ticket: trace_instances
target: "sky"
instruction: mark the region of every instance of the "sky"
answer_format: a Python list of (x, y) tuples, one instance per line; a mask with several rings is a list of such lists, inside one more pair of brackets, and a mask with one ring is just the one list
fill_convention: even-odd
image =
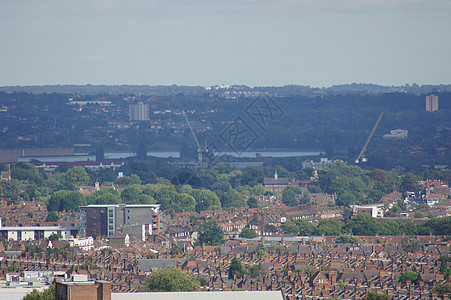
[(168, 0), (0, 0), (0, 86), (20, 85), (89, 84), (208, 85), (231, 84), (254, 86), (309, 85), (313, 87), (326, 87), (339, 84), (368, 83), (385, 85), (424, 84), (451, 84), (451, 0)]

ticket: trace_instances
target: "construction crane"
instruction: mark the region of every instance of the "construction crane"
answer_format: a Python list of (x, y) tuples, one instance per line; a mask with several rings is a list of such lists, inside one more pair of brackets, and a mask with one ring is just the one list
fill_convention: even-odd
[(198, 140), (194, 131), (192, 127), (184, 110), (182, 110), (182, 112), (184, 116), (190, 130), (197, 146), (198, 148), (198, 161), (199, 165), (202, 165), (202, 156), (203, 148), (198, 141)]
[(366, 141), (359, 154), (355, 161), (356, 164), (360, 162), (360, 158), (362, 162), (367, 162), (367, 160), (364, 154), (369, 143), (374, 133), (377, 128), (380, 121), (384, 113), (385, 112), (381, 112), (375, 124)]

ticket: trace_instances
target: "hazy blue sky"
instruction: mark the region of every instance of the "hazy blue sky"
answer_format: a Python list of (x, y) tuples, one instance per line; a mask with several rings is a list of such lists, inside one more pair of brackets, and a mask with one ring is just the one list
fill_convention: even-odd
[(319, 87), (348, 83), (373, 83), (386, 85), (451, 83), (451, 0), (185, 0), (13, 0), (0, 0), (0, 85), (87, 84), (213, 85), (218, 84), (274, 85), (297, 84)]

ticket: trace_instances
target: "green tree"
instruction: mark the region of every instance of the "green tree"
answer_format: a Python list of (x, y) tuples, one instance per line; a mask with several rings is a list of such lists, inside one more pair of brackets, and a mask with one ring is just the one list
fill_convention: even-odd
[(24, 296), (23, 300), (55, 300), (55, 283), (52, 283), (48, 288), (42, 291), (38, 291), (37, 289), (33, 289), (32, 291), (28, 293)]
[(258, 280), (262, 278), (266, 274), (264, 269), (262, 265), (260, 264), (256, 265), (252, 265), (250, 266), (248, 271), (250, 277)]
[(374, 220), (374, 218), (367, 214), (363, 213), (359, 213), (346, 224), (345, 228), (349, 229), (355, 235), (375, 235), (378, 231), (379, 233), (380, 228), (379, 224)]
[(262, 184), (258, 184), (254, 186), (253, 186), (251, 190), (251, 192), (253, 195), (260, 196), (265, 194), (266, 190), (266, 189)]
[(323, 234), (327, 236), (339, 236), (342, 231), (344, 224), (343, 222), (337, 219), (322, 219), (324, 220), (320, 220), (316, 231), (319, 235)]
[(201, 186), (208, 188), (209, 188), (217, 181), (217, 177), (218, 175), (217, 171), (210, 169), (203, 169), (205, 170), (200, 170), (197, 175), (201, 183)]
[(79, 211), (79, 206), (87, 205), (86, 199), (83, 195), (76, 191), (61, 190), (53, 193), (49, 200), (47, 208), (50, 211), (64, 211), (62, 210), (71, 211)]
[(170, 252), (171, 256), (174, 256), (180, 253), (181, 253), (182, 249), (176, 244), (172, 244), (171, 247)]
[(329, 169), (323, 170), (318, 171), (318, 183), (321, 189), (322, 190), (327, 193), (332, 193), (337, 192), (337, 194), (339, 190), (344, 190), (360, 192), (365, 188), (365, 184), (361, 181), (365, 176), (365, 172), (360, 168), (356, 166), (350, 166), (343, 163), (339, 162), (332, 165)]
[(451, 274), (451, 267), (448, 267), (448, 262), (451, 262), (451, 257), (445, 256), (440, 256), (438, 260), (436, 261), (440, 262), (439, 272), (444, 275), (444, 278), (447, 279)]
[(344, 233), (346, 234), (341, 234), (337, 237), (336, 242), (339, 243), (351, 243), (353, 244), (358, 242), (358, 238), (355, 236), (350, 234)]
[(121, 193), (121, 198), (123, 203), (132, 204), (137, 204), (138, 202), (138, 198), (140, 194), (142, 191), (142, 187), (139, 185), (133, 185), (124, 189)]
[(200, 225), (198, 233), (199, 233), (198, 238), (197, 244), (214, 245), (221, 245), (224, 241), (224, 234), (222, 230), (219, 226), (215, 221), (206, 221)]
[[(228, 182), (231, 184), (232, 188), (236, 188), (241, 185), (247, 185), (251, 186), (263, 182), (263, 177), (261, 177), (261, 181), (257, 181), (253, 175), (251, 175), (255, 172), (260, 174), (260, 171), (257, 171), (257, 169), (260, 169), (262, 173), (263, 171), (261, 168), (255, 167), (249, 167), (244, 169), (249, 173), (247, 173), (247, 178), (243, 179), (243, 174), (244, 170), (243, 171), (239, 170), (235, 170), (231, 172), (228, 175)], [(255, 174), (255, 176), (259, 177), (261, 176), (259, 175)], [(260, 175), (263, 176), (263, 173)], [(256, 169), (252, 169), (254, 168), (258, 168)]]
[(19, 202), (20, 188), (19, 181), (15, 179), (14, 179), (10, 181), (6, 181), (0, 180), (0, 189), (2, 198), (4, 198), (9, 203), (17, 203)]
[(444, 294), (451, 294), (451, 282), (447, 282), (440, 284), (433, 287), (430, 292), (431, 294), (433, 293), (437, 293), (438, 297), (442, 298)]
[(429, 211), (430, 207), (427, 203), (423, 203), (419, 208), (420, 211), (425, 212)]
[(315, 227), (313, 224), (306, 220), (298, 219), (299, 220), (295, 220), (295, 222), (298, 227), (299, 235), (302, 236), (310, 236), (314, 234), (315, 232)]
[(208, 210), (217, 210), (222, 208), (222, 206), (219, 197), (212, 191), (204, 189), (194, 189), (192, 192), (191, 196), (195, 197), (196, 202), (196, 206), (195, 208), (197, 212)]
[(281, 232), (294, 235), (298, 235), (299, 231), (298, 227), (294, 220), (290, 219), (288, 220), (286, 220), (286, 222), (280, 226), (280, 228)]
[[(48, 240), (49, 239), (51, 241), (57, 241), (62, 238), (62, 235), (61, 234), (53, 233), (49, 236)], [(48, 214), (53, 213), (57, 213), (55, 212), (51, 212)], [(58, 218), (56, 221), (59, 219), (59, 215)]]
[(50, 211), (47, 216), (45, 220), (45, 222), (57, 222), (60, 218), (60, 217), (56, 211)]
[(117, 178), (114, 172), (111, 168), (105, 168), (107, 169), (103, 169), (98, 172), (98, 175), (100, 183), (110, 182), (114, 182)]
[(24, 181), (26, 180), (34, 182), (37, 184), (42, 184), (43, 180), (43, 176), (42, 175), (39, 171), (34, 165), (27, 163), (17, 163), (19, 164), (12, 165), (11, 168), (11, 177), (18, 180)]
[(300, 204), (306, 204), (310, 203), (310, 198), (311, 200), (310, 193), (307, 191), (306, 191), (302, 193), (302, 196), (300, 200), (299, 201)]
[(282, 166), (278, 165), (277, 164), (274, 168), (276, 173), (277, 171), (278, 178), (287, 178), (291, 177), (291, 176), (287, 169)]
[(249, 166), (249, 167), (244, 168), (242, 172), (241, 183), (243, 185), (255, 186), (255, 185), (263, 183), (264, 173), (263, 169), (260, 167)]
[(414, 282), (416, 281), (418, 277), (418, 273), (411, 270), (408, 270), (400, 274), (399, 281), (404, 284), (405, 284), (407, 280), (411, 280), (409, 281)]
[(401, 180), (401, 183), (400, 188), (402, 192), (408, 192), (406, 191), (413, 192), (417, 192), (419, 189), (418, 181), (418, 177), (411, 173), (407, 173)]
[(402, 249), (407, 252), (415, 252), (421, 250), (421, 246), (419, 241), (415, 238), (404, 237), (402, 240)]
[(292, 187), (286, 187), (282, 194), (282, 202), (286, 205), (290, 207), (293, 207), (298, 205), (298, 200), (296, 199), (296, 195), (301, 192)]
[(310, 179), (309, 178), (309, 177), (305, 171), (303, 170), (299, 170), (297, 171), (296, 172), (296, 176), (298, 180), (302, 180), (302, 181)]
[(434, 218), (427, 221), (423, 226), (426, 231), (429, 232), (433, 233), (435, 235), (451, 235), (451, 216), (447, 216), (447, 217), (438, 218)]
[(402, 228), (399, 221), (389, 221), (382, 227), (380, 233), (383, 235), (398, 235), (402, 234)]
[(193, 196), (183, 193), (179, 193), (181, 194), (173, 194), (171, 200), (171, 208), (172, 208), (177, 212), (182, 212), (183, 210), (188, 211), (195, 211), (196, 201)]
[(348, 207), (353, 204), (360, 204), (363, 202), (363, 198), (360, 192), (348, 190), (345, 188), (341, 189), (340, 189), (335, 193), (337, 194), (336, 203), (339, 206), (343, 206)]
[(126, 176), (121, 178), (117, 178), (119, 179), (115, 180), (115, 184), (117, 184), (123, 186), (127, 186), (136, 184), (141, 185), (142, 181), (139, 176), (135, 174), (131, 174), (130, 176)]
[[(195, 170), (187, 168), (185, 169), (180, 169), (176, 172), (175, 176), (171, 179), (171, 183), (175, 185), (183, 185), (187, 184), (196, 187), (201, 187), (202, 183)], [(206, 179), (204, 180), (208, 181), (207, 176), (203, 178)]]
[(185, 273), (179, 271), (176, 267), (171, 267), (166, 269), (158, 269), (153, 271), (151, 275), (147, 276), (145, 281), (143, 285), (140, 289), (140, 291), (147, 292), (164, 292), (187, 291), (198, 291), (200, 287), (198, 281), (194, 280)]
[(235, 275), (238, 278), (244, 277), (242, 276), (245, 275), (245, 271), (242, 266), (241, 262), (235, 257), (232, 260), (229, 268), (228, 277), (230, 279), (234, 278)]
[(208, 280), (202, 277), (201, 277), (198, 279), (199, 281), (200, 286), (208, 286), (209, 284), (209, 282), (207, 281)]
[(256, 232), (254, 230), (248, 229), (242, 229), (241, 234), (240, 232), (239, 237), (244, 238), (256, 238), (258, 236)]
[(89, 182), (89, 176), (83, 166), (75, 166), (70, 169), (66, 171), (63, 177), (63, 184), (67, 190), (76, 190), (81, 186), (86, 186)]
[(384, 170), (379, 169), (375, 169), (369, 173), (370, 178), (374, 181), (377, 182), (382, 182), (387, 180), (388, 178), (388, 176)]
[(116, 190), (112, 188), (98, 190), (91, 195), (87, 197), (87, 203), (90, 204), (118, 204), (122, 203), (121, 196), (120, 198), (120, 193)]
[(386, 294), (379, 294), (375, 292), (367, 292), (366, 298), (364, 299), (369, 300), (389, 300), (392, 298)]
[(168, 185), (162, 184), (155, 184), (153, 185), (146, 185), (150, 190), (151, 186), (153, 188), (155, 192), (155, 196), (154, 197), (157, 202), (157, 203), (161, 204), (161, 208), (164, 210), (170, 208), (171, 202), (171, 200), (176, 192), (175, 188), (172, 184)]
[(231, 189), (224, 194), (223, 207), (226, 208), (238, 208), (245, 207), (247, 206), (243, 196), (241, 193), (234, 189)]
[(190, 195), (191, 195), (194, 189), (189, 185), (185, 184), (187, 185), (184, 185), (180, 186), (179, 191), (179, 193), (184, 193)]
[(268, 256), (267, 250), (263, 243), (261, 241), (257, 246), (256, 251), (257, 257), (260, 259), (266, 256)]
[(138, 197), (138, 204), (155, 204), (157, 203), (155, 199), (151, 196), (146, 194), (140, 194)]
[(30, 199), (37, 199), (41, 198), (40, 187), (43, 187), (43, 182), (38, 186), (36, 183), (32, 182), (27, 182), (22, 184), (22, 190), (24, 190), (24, 193), (28, 195)]
[(232, 188), (232, 186), (229, 182), (229, 176), (225, 174), (221, 174), (217, 177), (217, 181), (210, 186), (211, 190), (217, 191), (221, 191), (223, 194)]
[(252, 197), (250, 197), (247, 202), (248, 207), (251, 208), (258, 208), (258, 202), (256, 198)]

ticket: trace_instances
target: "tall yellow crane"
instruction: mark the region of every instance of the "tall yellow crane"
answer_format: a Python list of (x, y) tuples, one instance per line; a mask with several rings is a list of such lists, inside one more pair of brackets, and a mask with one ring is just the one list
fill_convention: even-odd
[(373, 135), (379, 124), (384, 113), (385, 112), (381, 112), (375, 124), (366, 141), (359, 154), (355, 161), (355, 163), (359, 163), (361, 158), (362, 163), (363, 162), (367, 162), (367, 160), (364, 154), (369, 143)]

